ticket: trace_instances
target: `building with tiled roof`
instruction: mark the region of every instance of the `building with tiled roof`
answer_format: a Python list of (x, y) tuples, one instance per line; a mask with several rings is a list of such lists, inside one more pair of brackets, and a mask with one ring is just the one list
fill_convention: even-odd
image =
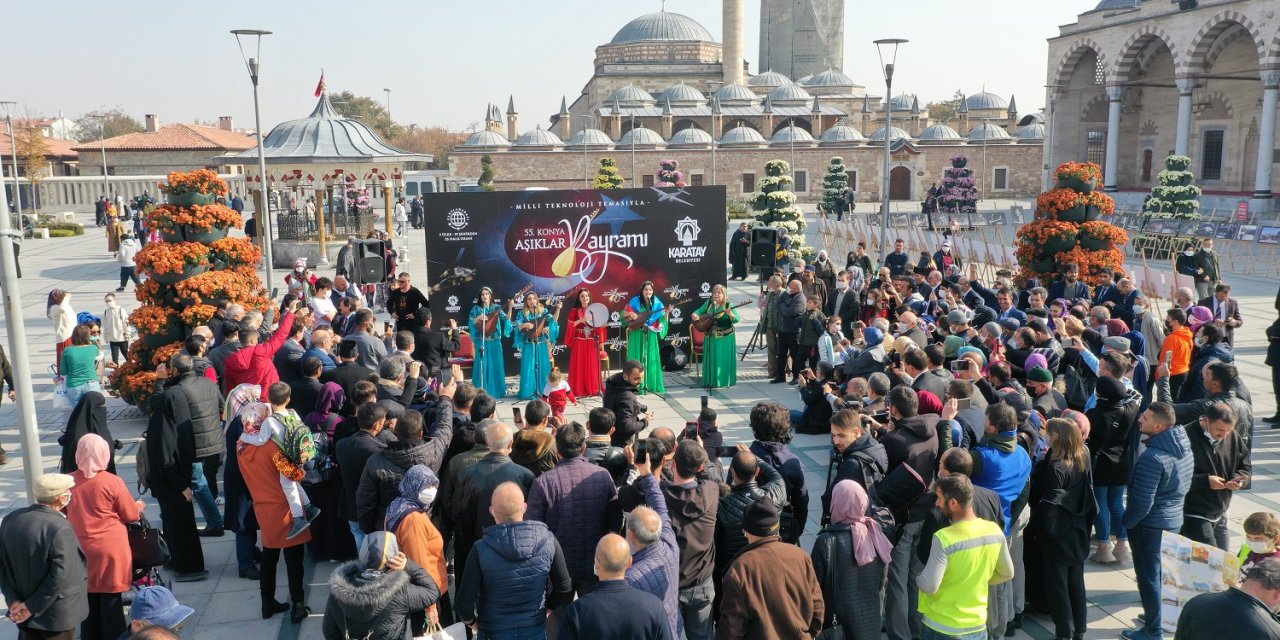
[[(49, 173), (55, 176), (71, 176), (76, 174), (77, 153), (73, 148), (78, 144), (71, 140), (47, 137), (43, 138), (48, 148), (47, 158), (51, 164)], [(7, 177), (12, 176), (13, 150), (13, 143), (5, 127), (0, 127), (0, 157), (3, 161), (3, 169), (0, 174)], [(24, 177), (27, 172), (19, 157), (19, 174)], [(15, 120), (15, 136), (19, 136), (17, 129), (18, 124)]]
[[(230, 117), (220, 118), (219, 127), (180, 123), (161, 126), (156, 115), (146, 115), (146, 131), (108, 138), (100, 143), (95, 141), (83, 143), (74, 148), (81, 154), (81, 175), (101, 174), (101, 149), (105, 146), (107, 167), (109, 175), (161, 175), (173, 171), (186, 171), (205, 168), (219, 170), (218, 157), (240, 153), (256, 146), (256, 139), (234, 131)], [(238, 167), (232, 166), (220, 171), (241, 173)]]

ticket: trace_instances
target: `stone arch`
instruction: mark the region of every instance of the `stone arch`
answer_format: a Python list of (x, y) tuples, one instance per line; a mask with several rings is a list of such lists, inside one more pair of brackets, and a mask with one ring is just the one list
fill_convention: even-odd
[[(1192, 41), (1192, 45), (1182, 61), (1182, 68), (1185, 74), (1203, 73), (1210, 56), (1214, 54), (1214, 45), (1220, 38), (1234, 28), (1239, 28), (1247, 32), (1258, 53), (1259, 67), (1263, 65), (1267, 58), (1267, 46), (1253, 21), (1243, 14), (1233, 10), (1224, 10), (1210, 18), (1198, 31)], [(1277, 46), (1280, 46), (1280, 34), (1277, 34)]]
[(1278, 29), (1273, 40), (1263, 68), (1272, 69), (1280, 69), (1280, 29)]
[(1203, 103), (1207, 105), (1202, 112), (1196, 114), (1197, 119), (1210, 120), (1231, 120), (1234, 115), (1234, 108), (1231, 101), (1224, 93), (1217, 91), (1212, 91), (1203, 97)]
[(684, 118), (676, 121), (673, 126), (672, 133), (677, 133), (686, 129), (692, 128), (696, 129), (700, 129), (704, 128), (696, 121), (688, 118)]
[(1097, 95), (1088, 101), (1081, 110), (1080, 117), (1080, 122), (1107, 122), (1108, 103), (1108, 99), (1106, 95)]
[(777, 134), (781, 130), (793, 123), (796, 128), (806, 131), (812, 135), (811, 125), (808, 118), (798, 117), (792, 118), (777, 118), (774, 123), (773, 134)]
[(1071, 74), (1085, 54), (1092, 52), (1102, 64), (1106, 65), (1106, 59), (1101, 46), (1095, 41), (1089, 38), (1081, 38), (1071, 44), (1067, 49), (1068, 53), (1060, 60), (1054, 74), (1054, 83), (1060, 85), (1066, 85)]
[(1132, 34), (1126, 43), (1120, 48), (1115, 65), (1109, 69), (1107, 76), (1107, 84), (1123, 84), (1131, 79), (1131, 73), (1137, 68), (1141, 61), (1141, 57), (1155, 41), (1162, 42), (1168, 49), (1173, 59), (1173, 67), (1175, 71), (1179, 68), (1181, 59), (1174, 39), (1167, 34), (1164, 30), (1152, 24), (1148, 24)]

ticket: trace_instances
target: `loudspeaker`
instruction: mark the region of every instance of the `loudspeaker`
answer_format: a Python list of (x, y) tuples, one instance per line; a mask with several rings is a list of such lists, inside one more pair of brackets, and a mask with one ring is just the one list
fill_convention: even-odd
[(756, 227), (751, 230), (751, 241), (749, 259), (752, 270), (771, 269), (776, 266), (777, 258), (777, 246), (778, 234), (777, 229), (769, 227)]
[(365, 239), (358, 241), (354, 249), (356, 253), (355, 260), (356, 271), (355, 276), (357, 284), (373, 284), (385, 282), (387, 278), (386, 250), (389, 248), (387, 243), (380, 240)]

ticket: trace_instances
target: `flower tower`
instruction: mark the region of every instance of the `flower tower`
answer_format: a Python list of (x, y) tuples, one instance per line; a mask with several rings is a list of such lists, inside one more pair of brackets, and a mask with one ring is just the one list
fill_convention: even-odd
[(840, 211), (845, 207), (845, 195), (849, 190), (847, 169), (842, 157), (832, 157), (827, 167), (827, 172), (823, 180), (823, 196), (822, 200), (823, 210), (829, 213)]
[(622, 187), (624, 182), (616, 166), (615, 160), (611, 158), (606, 157), (600, 159), (600, 167), (594, 179), (594, 189), (617, 189)]
[[(1165, 169), (1157, 174), (1159, 184), (1153, 188), (1150, 197), (1144, 204), (1144, 224), (1155, 219), (1200, 220), (1202, 216), (1198, 213), (1201, 188), (1193, 184), (1194, 174), (1188, 170), (1192, 161), (1188, 156), (1170, 155), (1165, 159)], [(1169, 245), (1168, 239), (1157, 236), (1142, 235), (1135, 239), (1134, 248), (1138, 250), (1154, 249), (1157, 245)], [(1172, 246), (1166, 248), (1176, 253), (1196, 242), (1187, 236), (1172, 239)]]
[(746, 196), (746, 200), (757, 213), (755, 219), (762, 225), (785, 230), (789, 238), (791, 250), (789, 257), (811, 260), (815, 254), (814, 248), (805, 246), (804, 232), (806, 225), (801, 209), (796, 204), (796, 196), (792, 189), (793, 181), (789, 174), (790, 164), (783, 160), (773, 160), (765, 164), (765, 176), (759, 182), (759, 191)]
[(136, 256), (137, 270), (147, 279), (134, 291), (142, 306), (130, 313), (129, 320), (140, 336), (129, 347), (127, 360), (109, 377), (108, 388), (126, 401), (146, 411), (156, 378), (155, 369), (179, 351), (194, 327), (206, 324), (215, 314), (214, 301), (222, 299), (264, 312), (270, 305), (255, 268), (261, 256), (257, 247), (247, 239), (227, 237), (230, 229), (243, 227), (242, 217), (229, 207), (214, 203), (217, 196), (227, 194), (227, 184), (212, 171), (200, 170), (188, 173), (169, 173), (168, 182), (158, 186), (168, 195), (169, 204), (157, 207), (147, 218), (148, 229), (159, 234), (160, 240), (148, 243)]
[(679, 162), (674, 159), (664, 159), (659, 161), (659, 169), (656, 175), (656, 181), (655, 186), (662, 187), (675, 187), (682, 188), (687, 185), (684, 181), (684, 175), (679, 169)]
[(955, 156), (950, 159), (951, 167), (945, 170), (941, 187), (942, 191), (940, 195), (939, 210), (946, 213), (972, 213), (976, 211), (977, 195), (976, 182), (972, 175), (972, 169), (967, 168), (967, 156)]
[(1115, 203), (1111, 197), (1095, 190), (1102, 177), (1101, 167), (1094, 163), (1069, 162), (1058, 166), (1055, 172), (1055, 188), (1043, 193), (1037, 198), (1036, 219), (1017, 231), (1018, 244), (1015, 254), (1021, 267), (1018, 279), (1023, 283), (1034, 277), (1045, 283), (1059, 280), (1062, 266), (1070, 262), (1079, 265), (1082, 279), (1091, 284), (1095, 283), (1099, 269), (1116, 270), (1124, 265), (1124, 255), (1120, 248), (1129, 241), (1126, 232), (1103, 219), (1114, 213)]

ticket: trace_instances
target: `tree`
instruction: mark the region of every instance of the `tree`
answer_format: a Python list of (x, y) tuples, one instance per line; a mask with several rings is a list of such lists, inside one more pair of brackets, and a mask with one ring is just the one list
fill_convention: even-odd
[(492, 158), (489, 154), (484, 154), (481, 159), (481, 172), (477, 182), (478, 186), (485, 191), (497, 191), (493, 183), (495, 175)]
[(930, 118), (942, 124), (946, 124), (958, 118), (958, 112), (966, 97), (962, 91), (957, 90), (952, 99), (948, 100), (928, 103), (924, 108), (928, 113)]
[(600, 161), (600, 167), (595, 177), (594, 184), (594, 189), (616, 189), (623, 187), (623, 179), (620, 175), (613, 158), (602, 158)]
[[(110, 138), (144, 131), (144, 127), (141, 122), (125, 113), (117, 107), (110, 110), (96, 114), (85, 114), (76, 119), (73, 134), (74, 140), (81, 143), (96, 141), (102, 138)], [(99, 115), (105, 116), (105, 120), (97, 117)]]
[(15, 132), (17, 151), (20, 161), (31, 187), (32, 196), (31, 203), (34, 211), (38, 214), (38, 207), (39, 199), (37, 195), (39, 185), (48, 175), (51, 165), (48, 156), (51, 148), (38, 127), (30, 125), (22, 126)]
[(348, 90), (329, 95), (330, 101), (337, 112), (344, 117), (354, 119), (374, 129), (384, 141), (394, 140), (399, 134), (402, 127), (394, 123), (382, 103), (370, 97), (364, 96), (357, 96)]
[(776, 228), (781, 232), (785, 232), (790, 241), (790, 253), (786, 258), (793, 259), (798, 258), (811, 259), (815, 253), (813, 248), (805, 246), (805, 236), (804, 232), (806, 225), (801, 209), (795, 205), (796, 196), (792, 189), (793, 181), (790, 175), (790, 164), (783, 160), (773, 160), (765, 164), (766, 176), (759, 181), (760, 191), (746, 196), (747, 201), (757, 210), (756, 220), (763, 225)]
[(449, 156), (453, 150), (461, 141), (465, 139), (464, 134), (453, 133), (442, 127), (432, 127), (420, 128), (415, 125), (410, 125), (401, 129), (399, 135), (389, 141), (393, 146), (417, 153), (428, 154), (434, 157), (430, 168), (447, 168)]
[(823, 208), (827, 213), (833, 213), (844, 209), (846, 193), (849, 191), (847, 170), (841, 157), (832, 157), (827, 168), (827, 172), (823, 180), (823, 198), (822, 202)]

